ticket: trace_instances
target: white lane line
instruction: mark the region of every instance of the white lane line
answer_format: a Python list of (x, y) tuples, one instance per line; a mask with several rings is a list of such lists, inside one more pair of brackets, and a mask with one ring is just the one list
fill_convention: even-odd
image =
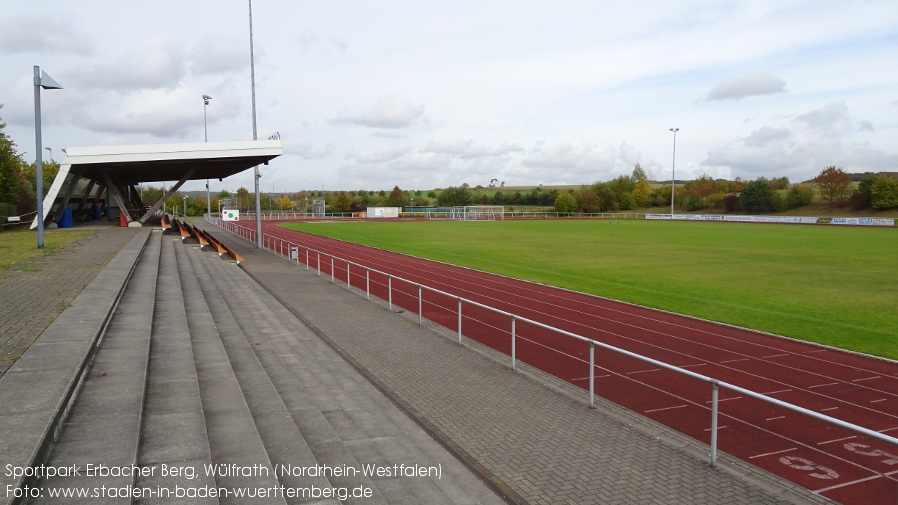
[(720, 361), (719, 363), (723, 364), (724, 363), (729, 363), (743, 361), (747, 361), (750, 359), (748, 358), (742, 358), (740, 359), (736, 359)]
[(826, 349), (817, 349), (819, 350), (803, 351), (803, 354), (809, 354), (814, 353), (825, 352), (828, 350)]
[(793, 390), (791, 389), (785, 389), (783, 390), (779, 390), (771, 392), (765, 393), (762, 394), (766, 395), (771, 395), (780, 393), (789, 392)]
[[(589, 380), (589, 377), (584, 377), (580, 378), (572, 378), (571, 381), (584, 381)], [(612, 376), (609, 374), (605, 374), (607, 375), (597, 375), (593, 377), (595, 378), (606, 378)]]
[(871, 399), (870, 403), (875, 403), (882, 402), (888, 400), (885, 398), (882, 399), (872, 400)]
[(830, 383), (815, 385), (807, 387), (810, 389), (815, 388), (828, 386), (841, 384), (837, 382), (832, 382), (834, 383)]
[[(721, 402), (732, 400), (741, 399), (742, 397), (740, 396), (736, 396), (738, 397), (734, 397), (728, 398), (718, 399), (718, 403)], [(706, 401), (705, 403), (713, 403), (713, 400), (708, 400), (710, 401)]]
[(626, 374), (628, 375), (642, 373), (652, 372), (656, 371), (660, 371), (662, 369), (657, 368), (655, 369), (641, 370), (637, 371), (627, 372)]
[(847, 486), (864, 482), (880, 478), (883, 476), (881, 474), (873, 476), (832, 486), (815, 490), (812, 492), (820, 494), (827, 491), (836, 489)]
[(778, 354), (767, 356), (761, 357), (764, 359), (774, 358), (777, 357), (788, 356), (791, 354), (789, 353), (781, 353), (783, 354)]
[(840, 407), (832, 407), (828, 408), (819, 410), (822, 412), (834, 410), (838, 409)]
[(897, 430), (898, 430), (898, 427), (894, 427), (885, 429), (881, 430), (877, 430), (881, 433), (884, 433), (888, 431)]
[(858, 379), (854, 379), (853, 382), (863, 381), (877, 379), (882, 377), (880, 376), (873, 376), (875, 377), (870, 377)]
[(792, 448), (778, 451), (762, 454), (751, 456), (747, 459), (753, 459), (767, 456), (779, 454), (796, 450), (797, 446)]
[(849, 436), (847, 437), (842, 438), (821, 442), (820, 442), (816, 445), (823, 445), (836, 442), (857, 438), (857, 436)]
[[(723, 429), (728, 427), (726, 426), (718, 426), (717, 429), (719, 430)], [(706, 432), (712, 431), (711, 430), (711, 428), (708, 428), (703, 430)]]
[(677, 406), (673, 406), (669, 407), (646, 410), (645, 409), (644, 413), (654, 412), (681, 408), (687, 407), (687, 405), (679, 405)]
[(777, 416), (779, 417), (774, 417), (765, 419), (765, 421), (768, 421), (780, 419), (783, 419), (787, 416)]
[(693, 367), (704, 366), (707, 364), (705, 363), (696, 363), (698, 364), (679, 365), (680, 368), (686, 368)]

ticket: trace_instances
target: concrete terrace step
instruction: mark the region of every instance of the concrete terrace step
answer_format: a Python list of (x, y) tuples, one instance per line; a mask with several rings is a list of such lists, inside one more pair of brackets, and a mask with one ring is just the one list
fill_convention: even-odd
[[(139, 487), (156, 487), (172, 490), (178, 485), (185, 485), (185, 479), (178, 475), (163, 474), (163, 464), (169, 468), (190, 467), (199, 469), (212, 464), (212, 460), (187, 318), (172, 237), (168, 235), (162, 237), (159, 280), (157, 284), (155, 317), (153, 323), (153, 338), (151, 344), (144, 419), (138, 465), (152, 469), (152, 475), (138, 477), (135, 485)], [(214, 478), (200, 471), (190, 485), (196, 487), (217, 486)], [(141, 503), (169, 503), (170, 498), (142, 498)], [(195, 503), (218, 503), (217, 499), (209, 498)]]
[[(237, 313), (232, 312), (233, 301), (229, 303), (226, 299), (230, 297), (228, 292), (220, 290), (205, 266), (211, 263), (223, 264), (235, 273), (242, 275), (236, 268), (216, 256), (184, 244), (187, 249), (185, 256), (190, 261), (219, 333), (224, 350), (234, 370), (234, 374), (271, 463), (271, 469), (281, 466), (307, 468), (318, 464), (293, 420), (266, 369), (258, 359), (254, 346), (246, 336), (253, 335), (252, 341), (257, 345), (261, 345), (254, 325), (248, 321), (242, 308), (237, 307)], [(331, 488), (331, 482), (323, 477), (294, 476), (277, 474), (281, 485), (293, 488), (303, 488), (311, 486), (322, 488)], [(273, 372), (284, 371), (274, 367)]]
[[(69, 416), (50, 454), (46, 465), (56, 467), (98, 465), (113, 467), (130, 467), (137, 464), (138, 449), (142, 419), (154, 303), (159, 266), (160, 240), (161, 233), (157, 232), (150, 238), (118, 305)], [(31, 504), (59, 502), (48, 497), (49, 488), (88, 488), (97, 484), (93, 477), (83, 475), (43, 479), (40, 483), (43, 498), (31, 500)], [(129, 497), (101, 498), (65, 498), (65, 503), (131, 503)], [(108, 478), (103, 483), (120, 488), (135, 484), (131, 474)]]
[[(318, 462), (332, 466), (347, 465), (358, 468), (362, 465), (390, 466), (405, 463), (439, 462), (447, 474), (441, 479), (366, 478), (355, 477), (331, 480), (334, 484), (344, 486), (371, 485), (386, 503), (497, 503), (499, 498), (484, 486), (387, 399), (292, 313), (241, 270), (221, 261), (204, 260), (211, 278), (229, 305), (244, 334), (251, 336), (252, 347), (280, 393)], [(373, 503), (369, 499), (358, 502)]]
[[(213, 464), (224, 471), (215, 477), (218, 488), (228, 488), (235, 491), (259, 488), (276, 488), (279, 481), (272, 475), (248, 475), (228, 470), (232, 468), (271, 468), (271, 463), (233, 368), (223, 344), (218, 321), (213, 318), (212, 311), (206, 301), (197, 274), (188, 256), (191, 251), (184, 247), (175, 247), (177, 266), (180, 277), (193, 353)], [(254, 503), (286, 503), (282, 497), (268, 497), (254, 500)], [(220, 497), (220, 503), (237, 503), (242, 501), (231, 497)]]
[[(93, 280), (43, 333), (24, 355), (0, 380), (0, 404), (5, 407), (0, 414), (0, 452), (5, 466), (21, 469), (42, 465), (45, 461), (77, 394), (78, 386), (92, 359), (97, 339), (106, 325), (115, 304), (147, 242), (151, 229), (137, 231), (107, 265), (102, 274)], [(4, 470), (0, 475), (0, 489), (21, 489), (25, 486), (33, 486), (38, 479), (20, 475), (10, 475)], [(16, 493), (3, 492), (0, 496), (0, 504), (12, 503), (18, 500)]]

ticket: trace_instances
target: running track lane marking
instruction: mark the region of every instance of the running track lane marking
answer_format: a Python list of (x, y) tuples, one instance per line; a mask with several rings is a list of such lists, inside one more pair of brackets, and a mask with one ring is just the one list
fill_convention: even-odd
[(820, 412), (822, 412), (834, 410), (838, 409), (840, 407), (831, 407), (829, 408), (821, 409)]
[(833, 382), (833, 383), (820, 384), (818, 385), (808, 386), (808, 389), (816, 388), (820, 387), (824, 387), (834, 385), (838, 385), (841, 383), (837, 382)]
[(880, 474), (856, 480), (839, 484), (824, 488), (813, 490), (813, 492), (819, 494), (828, 491), (860, 483), (876, 479), (882, 478), (884, 475)]
[(821, 442), (820, 442), (816, 445), (822, 445), (831, 443), (836, 442), (857, 438), (857, 436), (850, 436), (842, 438)]
[[(588, 377), (584, 377), (580, 378), (575, 378), (569, 379), (572, 381), (580, 381), (587, 380), (590, 378)], [(592, 377), (594, 378), (606, 378), (611, 376), (610, 374), (606, 374), (604, 375), (596, 375)]]
[(751, 456), (747, 459), (753, 459), (767, 456), (779, 454), (792, 451), (797, 450), (797, 446), (792, 448), (778, 451), (762, 454)]
[(884, 398), (883, 399), (871, 400), (870, 403), (875, 403), (885, 401), (888, 399)]
[(793, 390), (791, 389), (785, 389), (783, 390), (779, 390), (771, 392), (765, 393), (762, 394), (766, 395), (771, 395), (780, 393), (789, 392)]
[[(726, 401), (739, 399), (743, 398), (740, 396), (736, 396), (738, 397), (724, 398), (718, 399), (718, 403)], [(705, 403), (713, 403), (713, 400), (708, 400), (710, 401), (706, 401)]]
[(674, 409), (687, 407), (689, 405), (679, 405), (677, 406), (673, 406), (669, 407), (646, 410), (643, 412), (646, 413), (661, 411)]
[(776, 354), (767, 356), (764, 356), (760, 359), (767, 359), (785, 356), (789, 356), (792, 354), (790, 353), (784, 353), (780, 354)]
[(747, 361), (750, 359), (748, 358), (740, 358), (738, 359), (726, 360), (718, 362), (721, 364), (725, 363), (729, 363), (743, 361)]
[(659, 367), (655, 369), (642, 370), (629, 372), (625, 373), (628, 375), (634, 374), (651, 372), (660, 371)]
[(787, 416), (777, 416), (779, 417), (774, 417), (765, 419), (765, 421), (769, 421), (774, 420), (783, 419)]
[(852, 382), (855, 382), (869, 380), (881, 378), (881, 376), (876, 376), (872, 377), (868, 377), (866, 378), (856, 379), (852, 380)]

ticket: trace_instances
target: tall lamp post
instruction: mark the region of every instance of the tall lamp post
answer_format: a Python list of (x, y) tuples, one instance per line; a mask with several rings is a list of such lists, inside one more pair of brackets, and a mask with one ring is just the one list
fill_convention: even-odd
[(42, 157), (41, 108), (40, 104), (41, 88), (46, 89), (64, 89), (54, 79), (44, 72), (41, 71), (39, 65), (34, 65), (33, 70), (34, 95), (35, 111), (36, 166), (37, 225), (38, 235), (38, 249), (44, 249), (44, 223)]
[[(208, 95), (204, 94), (202, 97), (204, 101), (204, 141), (208, 143), (207, 124), (207, 117), (206, 110), (210, 100), (213, 98)], [(211, 211), (210, 181), (207, 177), (206, 190), (207, 188), (207, 215), (209, 220), (212, 220)]]
[(674, 205), (675, 183), (675, 163), (676, 141), (676, 135), (680, 128), (670, 128), (669, 130), (674, 133), (673, 146), (672, 173), (671, 199), (671, 220), (674, 216)]
[[(255, 90), (254, 67), (253, 32), (252, 29), (252, 1), (248, 0), (249, 6), (249, 32), (251, 65), (251, 80), (252, 102), (252, 117), (253, 141), (257, 141), (256, 104)], [(254, 179), (255, 183), (254, 187), (255, 197), (256, 242), (257, 248), (262, 248), (262, 237), (261, 212), (260, 193), (260, 180), (261, 175), (257, 164), (254, 168)]]

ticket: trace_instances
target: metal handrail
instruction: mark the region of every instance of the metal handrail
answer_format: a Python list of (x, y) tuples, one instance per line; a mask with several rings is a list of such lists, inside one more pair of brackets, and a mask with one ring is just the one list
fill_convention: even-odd
[[(309, 252), (317, 253), (318, 276), (321, 276), (321, 256), (331, 259), (331, 281), (335, 282), (334, 276), (335, 268), (333, 263), (337, 260), (347, 263), (347, 289), (351, 288), (349, 270), (351, 264), (366, 271), (366, 294), (370, 299), (370, 273), (373, 272), (388, 277), (388, 302), (392, 310), (392, 280), (396, 279), (418, 288), (418, 310), (419, 324), (423, 324), (422, 291), (424, 290), (458, 300), (458, 343), (462, 343), (462, 304), (467, 303), (511, 318), (512, 368), (516, 368), (515, 346), (516, 340), (516, 321), (524, 322), (586, 343), (590, 345), (589, 403), (590, 409), (595, 407), (594, 374), (595, 365), (594, 350), (596, 346), (622, 354), (701, 381), (710, 383), (712, 387), (711, 451), (710, 456), (710, 465), (715, 466), (717, 459), (718, 389), (722, 387), (787, 409), (891, 444), (898, 445), (898, 439), (840, 419), (823, 414), (722, 381), (617, 347), (601, 342), (524, 317), (394, 275), (277, 237), (265, 233), (263, 237), (263, 248), (266, 236), (271, 247), (266, 249), (279, 256), (291, 259), (275, 250), (274, 245), (275, 241), (280, 241), (280, 251), (285, 246), (306, 249), (306, 268), (309, 269)], [(245, 228), (235, 223), (225, 223), (218, 224), (227, 231), (229, 226), (235, 229), (237, 235), (250, 240), (255, 238), (245, 236), (239, 230)], [(252, 235), (255, 231), (247, 228), (246, 236)], [(295, 262), (299, 263), (298, 254)]]

